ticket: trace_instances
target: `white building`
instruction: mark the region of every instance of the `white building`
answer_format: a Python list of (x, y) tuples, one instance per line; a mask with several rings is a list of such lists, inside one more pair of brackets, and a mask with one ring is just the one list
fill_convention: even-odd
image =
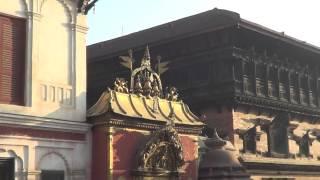
[(86, 119), (86, 36), (87, 29), (86, 16), (82, 13), (78, 13), (79, 7), (87, 8), (86, 1), (70, 0), (0, 0), (0, 180), (39, 180), (43, 179), (80, 180), (89, 179), (90, 175), (91, 158), (89, 125), (85, 123)]

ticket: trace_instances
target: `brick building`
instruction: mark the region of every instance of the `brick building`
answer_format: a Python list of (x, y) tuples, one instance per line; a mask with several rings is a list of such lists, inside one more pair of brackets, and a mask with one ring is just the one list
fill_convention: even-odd
[(203, 13), (185, 18), (111, 40), (88, 46), (88, 104), (92, 105), (98, 98), (107, 86), (112, 86), (114, 77), (126, 76), (131, 73), (120, 65), (119, 56), (126, 54), (128, 49), (133, 49), (134, 57), (142, 57), (144, 48), (147, 43), (151, 49), (152, 59), (157, 60), (156, 55), (161, 55), (161, 61), (168, 63), (169, 70), (160, 76), (166, 85), (176, 85), (182, 97), (191, 109), (204, 119), (207, 125), (206, 134), (211, 137), (213, 127), (216, 128), (221, 136), (230, 140), (234, 145), (241, 163), (245, 166), (254, 179), (282, 178), (313, 179), (320, 176), (319, 126), (320, 106), (319, 74), (320, 66), (320, 48), (294, 38), (243, 19), (237, 13), (224, 10), (215, 9)]

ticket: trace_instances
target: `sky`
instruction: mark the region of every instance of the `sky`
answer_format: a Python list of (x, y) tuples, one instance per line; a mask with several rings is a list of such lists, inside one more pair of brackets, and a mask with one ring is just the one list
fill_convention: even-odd
[(89, 29), (87, 43), (88, 45), (122, 36), (158, 25), (206, 11), (216, 8), (230, 10), (239, 13), (242, 18), (267, 27), (280, 32), (285, 32), (285, 34), (307, 42), (320, 47), (320, 0), (99, 0), (96, 4), (95, 9), (90, 11), (88, 15), (88, 23)]

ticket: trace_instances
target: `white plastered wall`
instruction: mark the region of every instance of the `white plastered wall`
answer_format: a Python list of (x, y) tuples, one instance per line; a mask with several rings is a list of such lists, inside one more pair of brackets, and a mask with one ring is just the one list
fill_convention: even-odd
[(6, 135), (0, 135), (0, 157), (14, 157), (16, 169), (15, 180), (39, 180), (40, 176), (41, 170), (64, 170), (66, 175), (66, 180), (82, 180), (89, 179), (90, 169), (90, 140), (89, 125), (85, 124), (86, 104), (86, 36), (87, 29), (85, 16), (76, 12), (77, 0), (0, 0), (0, 13), (15, 17), (24, 18), (26, 21), (26, 76), (25, 98), (26, 106), (21, 106), (0, 104), (0, 126), (8, 126), (55, 131), (73, 132), (86, 134), (86, 140), (82, 141), (46, 139), (22, 136)]
[(26, 66), (25, 106), (20, 106), (0, 104), (0, 116), (4, 113), (12, 113), (18, 116), (35, 116), (43, 118), (66, 120), (81, 122), (85, 122), (86, 104), (86, 36), (87, 31), (86, 18), (84, 15), (77, 13), (77, 0), (0, 0), (0, 13), (25, 19), (27, 25)]

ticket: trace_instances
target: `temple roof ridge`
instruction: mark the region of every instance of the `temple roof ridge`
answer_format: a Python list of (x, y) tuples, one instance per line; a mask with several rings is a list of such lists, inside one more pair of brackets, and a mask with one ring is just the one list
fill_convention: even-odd
[(147, 45), (144, 55), (141, 60), (141, 65), (133, 70), (133, 63), (134, 63), (131, 50), (129, 50), (129, 56), (121, 56), (120, 59), (122, 60), (121, 64), (131, 70), (130, 84), (130, 88), (128, 88), (128, 82), (122, 78), (116, 78), (114, 85), (114, 89), (109, 88), (103, 93), (99, 99), (87, 112), (88, 117), (100, 116), (106, 113), (111, 112), (125, 116), (155, 121), (171, 122), (175, 124), (193, 125), (202, 126), (204, 125), (198, 117), (191, 112), (188, 106), (183, 101), (179, 99), (179, 95), (175, 87), (167, 87), (165, 92), (163, 92), (162, 83), (159, 75), (164, 72), (167, 64), (162, 64), (159, 58), (157, 66), (158, 68), (158, 73), (152, 69), (149, 49)]
[[(181, 101), (169, 101), (169, 100), (157, 97), (153, 98), (147, 98), (143, 96), (139, 96), (135, 94), (125, 93), (118, 92), (114, 90), (109, 89), (104, 92), (96, 103), (92, 107), (88, 109), (87, 113), (87, 117), (94, 117), (103, 115), (110, 112), (125, 116), (136, 118), (144, 119), (152, 121), (159, 121), (167, 123), (168, 122), (173, 121), (174, 124), (187, 125), (193, 125), (202, 126), (204, 125), (198, 117), (191, 112), (188, 106)], [(171, 115), (174, 114), (174, 116)]]

